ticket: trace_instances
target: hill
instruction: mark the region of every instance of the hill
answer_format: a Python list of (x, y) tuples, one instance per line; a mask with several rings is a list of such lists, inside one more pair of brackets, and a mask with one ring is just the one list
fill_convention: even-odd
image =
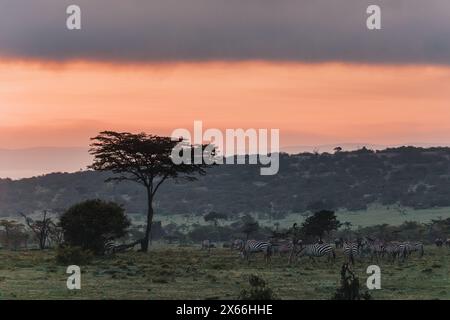
[(37, 148), (15, 149), (0, 149), (0, 177), (4, 176), (14, 178), (14, 179), (32, 176), (38, 174), (43, 174), (58, 171), (65, 171), (74, 172), (86, 167), (93, 159), (88, 152), (88, 148), (76, 147), (69, 147), (65, 148), (57, 147), (39, 147)]
[[(303, 212), (308, 210), (331, 209), (364, 210), (369, 204), (397, 205), (419, 209), (446, 207), (450, 206), (450, 148), (428, 148), (403, 147), (374, 151), (363, 148), (355, 151), (322, 154), (304, 153), (294, 155), (280, 154), (280, 172), (274, 176), (259, 176), (259, 166), (251, 165), (223, 165), (210, 169), (207, 175), (194, 182), (176, 181), (164, 184), (156, 198), (156, 209), (158, 213), (173, 214), (195, 213), (200, 214), (211, 211), (223, 212), (232, 215), (243, 213), (258, 212), (274, 218), (279, 218), (293, 212)], [(9, 179), (0, 179), (0, 216), (9, 216), (21, 211), (28, 212), (46, 209), (60, 211), (75, 203), (85, 199), (98, 198), (116, 201), (124, 205), (129, 212), (144, 213), (146, 208), (144, 191), (139, 185), (131, 183), (103, 183), (110, 174), (88, 171), (73, 173), (56, 173), (38, 177), (14, 181)]]

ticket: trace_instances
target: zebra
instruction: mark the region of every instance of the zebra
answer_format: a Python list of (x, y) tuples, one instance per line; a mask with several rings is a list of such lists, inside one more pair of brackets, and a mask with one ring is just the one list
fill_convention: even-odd
[(112, 241), (109, 241), (104, 244), (104, 255), (111, 255), (115, 253), (115, 248), (117, 244), (116, 243)]
[(267, 241), (248, 240), (245, 244), (245, 245), (241, 251), (241, 258), (246, 259), (248, 263), (250, 260), (250, 256), (255, 253), (261, 252), (264, 254), (264, 258), (267, 264), (269, 262), (273, 252), (273, 248), (271, 243)]
[(381, 241), (377, 240), (373, 240), (368, 238), (366, 240), (366, 249), (370, 256), (372, 262), (374, 257), (375, 257), (376, 261), (380, 261), (378, 260), (383, 257), (386, 251), (386, 249), (385, 244)]
[(391, 258), (393, 263), (397, 257), (398, 262), (401, 258), (403, 262), (408, 255), (408, 245), (407, 243), (397, 242), (391, 242), (386, 245), (386, 249), (385, 249), (389, 260), (389, 256)]
[(233, 250), (237, 250), (242, 251), (242, 250), (244, 246), (244, 240), (240, 239), (235, 239), (231, 244), (230, 249)]
[(277, 254), (280, 256), (289, 254), (289, 263), (291, 262), (293, 254), (294, 254), (296, 246), (301, 245), (301, 240), (297, 240), (297, 244), (295, 246), (292, 240), (282, 240), (275, 242), (271, 242), (272, 246), (272, 250), (273, 254)]
[(418, 252), (420, 257), (422, 257), (424, 254), (424, 247), (422, 243), (420, 242), (411, 242), (413, 243), (407, 242), (406, 245), (406, 252), (408, 256), (412, 254), (414, 252)]
[(272, 244), (273, 252), (274, 254), (278, 253), (281, 257), (282, 254), (292, 253), (292, 252), (294, 249), (294, 245), (292, 241), (287, 240), (283, 240), (273, 243)]
[(362, 255), (362, 244), (359, 242), (346, 242), (346, 240), (343, 244), (343, 252), (344, 256), (346, 256), (349, 263), (354, 264), (355, 260), (355, 257), (361, 257)]
[(104, 255), (112, 255), (116, 253), (125, 251), (128, 249), (130, 249), (135, 246), (137, 242), (136, 242), (129, 244), (120, 244), (113, 241), (107, 241), (104, 245)]
[(335, 251), (332, 245), (328, 244), (321, 244), (318, 243), (314, 244), (302, 245), (298, 250), (296, 254), (298, 258), (299, 257), (308, 256), (310, 259), (315, 260), (312, 258), (316, 257), (320, 257), (327, 256), (328, 261), (332, 260), (334, 261), (336, 257)]

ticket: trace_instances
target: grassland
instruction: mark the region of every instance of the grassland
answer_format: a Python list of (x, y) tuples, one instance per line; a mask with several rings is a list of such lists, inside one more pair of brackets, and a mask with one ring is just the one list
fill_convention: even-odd
[[(336, 211), (336, 215), (341, 222), (351, 222), (353, 230), (359, 227), (365, 227), (385, 223), (393, 226), (400, 225), (406, 221), (415, 221), (419, 223), (427, 223), (434, 220), (450, 218), (450, 207), (446, 207), (426, 209), (415, 210), (411, 208), (405, 208), (405, 211), (401, 213), (395, 209), (379, 205), (372, 205), (366, 210), (354, 211), (340, 210)], [(302, 223), (305, 219), (307, 215), (304, 213), (291, 213), (282, 219), (276, 220), (270, 220), (259, 215), (253, 215), (261, 225), (266, 226), (273, 227), (276, 222), (282, 228), (290, 228), (294, 222), (298, 223)], [(187, 225), (197, 224), (204, 225), (208, 223), (204, 221), (203, 216), (189, 215), (157, 215), (156, 219), (162, 221), (163, 225), (174, 223), (178, 225), (186, 224)], [(131, 215), (133, 222), (138, 224), (144, 222), (144, 216), (140, 215)], [(234, 221), (221, 221), (221, 224), (226, 225)]]
[[(248, 275), (256, 274), (264, 278), (281, 299), (328, 299), (332, 296), (339, 284), (339, 273), (343, 260), (342, 254), (338, 251), (337, 261), (333, 264), (318, 260), (314, 262), (304, 259), (288, 267), (287, 257), (274, 256), (270, 265), (265, 265), (261, 256), (255, 256), (249, 264), (240, 260), (236, 252), (232, 252), (228, 249), (214, 249), (209, 253), (193, 247), (180, 247), (175, 246), (152, 249), (148, 254), (134, 252), (129, 252), (106, 258), (98, 258), (89, 265), (82, 267), (82, 289), (78, 291), (69, 291), (66, 287), (66, 267), (57, 265), (54, 258), (54, 251), (13, 251), (0, 250), (0, 299), (236, 299), (242, 289), (248, 286)], [(450, 250), (446, 248), (437, 248), (429, 246), (425, 250), (424, 258), (414, 257), (402, 263), (382, 261), (378, 263), (382, 272), (382, 290), (370, 291), (374, 299), (450, 299)], [(370, 261), (357, 262), (354, 268), (362, 283), (365, 283), (367, 276), (365, 272)]]

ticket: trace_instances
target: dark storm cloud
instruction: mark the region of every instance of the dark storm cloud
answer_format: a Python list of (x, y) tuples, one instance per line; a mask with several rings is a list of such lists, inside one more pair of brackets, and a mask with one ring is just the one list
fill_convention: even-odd
[[(450, 1), (445, 0), (233, 0), (40, 0), (0, 0), (0, 55), (22, 58), (57, 60), (78, 59), (133, 61), (236, 60), (256, 59), (296, 61), (337, 61), (385, 63), (433, 63), (450, 64)], [(66, 8), (70, 3), (80, 5), (82, 10), (82, 31), (68, 31), (65, 26)], [(366, 29), (366, 9), (369, 4), (379, 4), (382, 9), (382, 31), (370, 31)]]

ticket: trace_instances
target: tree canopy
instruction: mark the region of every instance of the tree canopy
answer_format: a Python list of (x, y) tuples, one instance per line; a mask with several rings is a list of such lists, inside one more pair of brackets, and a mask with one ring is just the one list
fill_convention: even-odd
[(131, 224), (125, 213), (123, 208), (115, 203), (96, 199), (86, 201), (73, 206), (66, 211), (61, 217), (60, 222), (64, 235), (64, 240), (66, 244), (75, 247), (79, 247), (85, 250), (89, 250), (97, 254), (103, 254), (105, 250), (105, 244), (109, 241), (123, 237), (126, 233), (127, 229)]
[[(184, 178), (191, 181), (196, 179), (198, 175), (206, 174), (205, 168), (209, 166), (215, 156), (215, 149), (208, 148), (209, 153), (204, 152), (206, 145), (190, 145), (182, 139), (175, 140), (170, 137), (164, 137), (142, 133), (136, 134), (125, 132), (104, 131), (92, 139), (90, 152), (94, 157), (94, 161), (90, 168), (95, 170), (112, 172), (116, 175), (108, 179), (120, 181), (127, 180), (136, 182), (144, 186), (147, 192), (147, 224), (144, 238), (141, 243), (142, 251), (147, 251), (150, 238), (153, 218), (154, 214), (153, 201), (156, 193), (164, 182), (168, 179)], [(175, 149), (181, 145), (178, 151), (183, 159), (188, 159), (189, 161), (178, 163), (174, 162), (172, 156)]]
[(313, 214), (312, 216), (308, 217), (302, 225), (304, 231), (307, 236), (312, 236), (317, 237), (321, 240), (325, 233), (329, 233), (334, 230), (337, 230), (341, 224), (338, 220), (334, 212), (335, 211), (323, 210)]

